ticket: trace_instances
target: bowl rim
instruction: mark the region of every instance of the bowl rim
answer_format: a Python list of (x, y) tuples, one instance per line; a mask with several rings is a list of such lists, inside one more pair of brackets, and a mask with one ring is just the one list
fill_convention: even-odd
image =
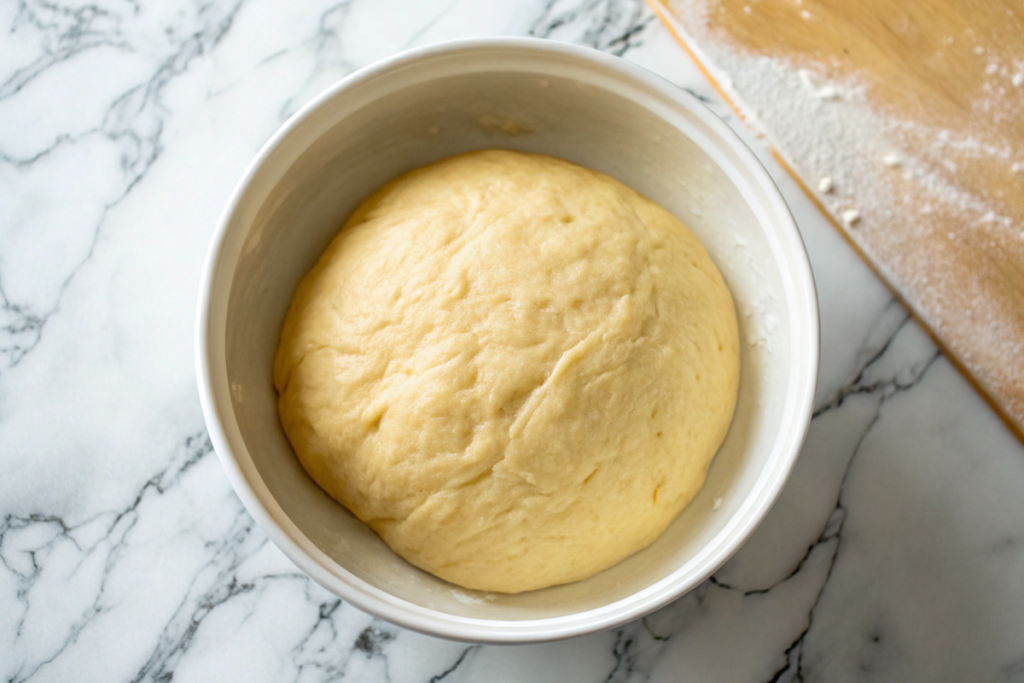
[[(273, 543), (305, 574), (333, 594), (367, 613), (420, 633), (465, 642), (519, 644), (559, 640), (620, 626), (657, 610), (704, 582), (732, 556), (760, 524), (778, 498), (796, 462), (811, 422), (820, 351), (820, 323), (815, 284), (805, 245), (788, 206), (764, 165), (733, 130), (695, 96), (643, 67), (590, 48), (533, 37), (489, 37), (451, 40), (400, 52), (355, 71), (316, 96), (282, 124), (257, 153), (234, 188), (214, 230), (201, 274), (195, 328), (195, 364), (201, 407), (212, 444), (231, 485), (245, 507)], [(221, 410), (224, 397), (215, 387), (211, 320), (217, 303), (226, 308), (232, 285), (220, 288), (218, 303), (211, 297), (217, 280), (225, 277), (219, 270), (230, 222), (242, 198), (268, 157), (321, 106), (347, 89), (424, 58), (490, 49), (519, 50), (587, 60), (604, 69), (649, 87), (695, 116), (735, 154), (773, 210), (775, 231), (788, 247), (792, 279), (798, 290), (787, 297), (798, 306), (809, 327), (806, 352), (796, 369), (801, 376), (789, 381), (789, 390), (798, 397), (783, 414), (783, 428), (775, 440), (775, 451), (760, 478), (765, 479), (756, 505), (749, 505), (750, 497), (737, 509), (730, 523), (742, 518), (713, 555), (702, 559), (702, 570), (685, 580), (675, 577), (678, 570), (640, 591), (602, 607), (557, 617), (525, 620), (482, 619), (458, 616), (408, 602), (372, 585), (330, 560), (285, 514), (257, 474), (254, 482), (244, 472), (231, 443), (246, 451), (233, 411)], [(329, 571), (323, 562), (332, 562), (337, 569)]]

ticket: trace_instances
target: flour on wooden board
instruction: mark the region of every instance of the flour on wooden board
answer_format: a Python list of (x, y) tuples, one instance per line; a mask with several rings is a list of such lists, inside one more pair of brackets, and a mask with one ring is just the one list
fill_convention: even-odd
[[(1001, 164), (1013, 174), (1024, 170), (1024, 151), (982, 131), (954, 131), (930, 128), (871, 105), (867, 85), (854, 79), (832, 80), (804, 63), (797, 65), (783, 59), (748, 53), (699, 31), (708, 25), (705, 0), (671, 0), (674, 15), (687, 17), (686, 26), (676, 25), (681, 33), (694, 26), (699, 35), (686, 41), (734, 101), (747, 123), (771, 143), (803, 179), (816, 179), (817, 197), (905, 300), (1017, 423), (1024, 426), (1024, 317), (1014, 304), (1019, 293), (999, 291), (999, 273), (987, 272), (986, 253), (1019, 254), (1024, 263), (1024, 219), (1001, 214), (999, 205), (980, 193), (967, 191), (958, 185), (962, 163)], [(1024, 72), (1024, 65), (993, 63), (996, 67), (987, 70), (986, 93), (1017, 86), (1016, 74)], [(978, 102), (975, 107), (998, 119), (993, 102)]]

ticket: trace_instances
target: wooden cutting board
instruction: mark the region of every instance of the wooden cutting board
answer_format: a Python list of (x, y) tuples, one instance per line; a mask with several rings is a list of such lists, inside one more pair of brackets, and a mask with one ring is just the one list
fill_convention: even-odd
[(764, 135), (773, 153), (894, 291), (1021, 439), (1024, 434), (1024, 0), (647, 0), (733, 108)]

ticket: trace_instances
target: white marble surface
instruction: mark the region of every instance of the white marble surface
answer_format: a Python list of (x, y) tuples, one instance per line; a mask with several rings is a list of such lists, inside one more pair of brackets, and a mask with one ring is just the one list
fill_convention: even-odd
[(758, 150), (790, 201), (809, 248), (818, 281), (823, 321), (819, 409), (797, 468), (779, 503), (752, 539), (711, 581), (654, 615), (620, 629), (556, 644), (516, 647), (469, 647), (407, 632), (358, 612), (305, 579), (265, 538), (235, 498), (205, 436), (192, 369), (193, 314), (200, 266), (216, 216), (246, 163), (280, 123), (319, 90), (362, 65), (407, 47), (470, 34), (532, 34), (591, 45), (645, 65), (708, 100), (717, 113), (729, 116), (696, 70), (639, 0), (377, 1), (168, 0), (143, 6), (132, 0), (13, 0), (0, 6), (0, 674), (4, 681), (489, 681), (987, 681), (1024, 682), (1024, 450), (773, 162)]

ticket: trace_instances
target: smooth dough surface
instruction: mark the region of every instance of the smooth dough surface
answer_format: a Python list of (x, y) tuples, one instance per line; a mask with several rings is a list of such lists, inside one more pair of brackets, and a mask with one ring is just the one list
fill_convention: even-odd
[(295, 292), (273, 367), (282, 424), (304, 468), (322, 488), (375, 530), (400, 555), (422, 569), (463, 587), (514, 593), (582, 579), (612, 565), (650, 544), (694, 497), (729, 426), (738, 394), (739, 346), (734, 304), (721, 276), (696, 237), (667, 211), (611, 177), (548, 156), (493, 150), (451, 157), (390, 182), (358, 208)]

